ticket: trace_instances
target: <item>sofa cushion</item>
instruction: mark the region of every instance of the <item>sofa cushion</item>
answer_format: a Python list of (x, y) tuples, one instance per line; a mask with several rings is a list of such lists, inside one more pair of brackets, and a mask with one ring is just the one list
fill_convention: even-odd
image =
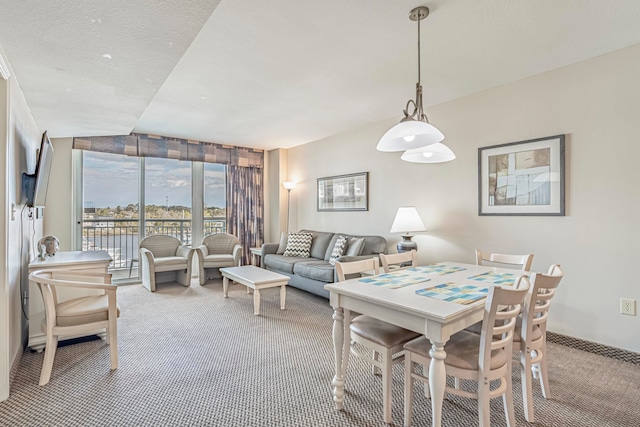
[(306, 260), (310, 260), (308, 258), (288, 257), (281, 255), (273, 254), (269, 254), (264, 257), (264, 266), (268, 269), (287, 274), (293, 274), (294, 265), (298, 262)]
[(301, 261), (296, 263), (293, 268), (293, 273), (301, 277), (302, 277), (327, 283), (332, 283), (334, 280), (334, 269), (336, 268), (327, 261), (321, 260), (315, 260), (313, 261)]
[(311, 233), (313, 236), (312, 244), (310, 254), (311, 257), (321, 260), (325, 259), (325, 256), (328, 249), (329, 244), (334, 236), (334, 232), (323, 232), (308, 230), (300, 230), (300, 232)]
[(281, 235), (280, 240), (276, 254), (281, 255), (285, 253), (288, 237), (288, 233), (282, 231)]
[(348, 236), (341, 235), (337, 238), (332, 250), (332, 252), (329, 261), (330, 264), (334, 265), (337, 257), (342, 256), (345, 252), (347, 247), (348, 241)]
[(364, 248), (365, 241), (364, 237), (353, 237), (349, 240), (349, 244), (346, 250), (345, 255), (350, 256), (357, 256), (361, 255)]
[(284, 254), (285, 257), (289, 257), (308, 258), (310, 255), (313, 236), (311, 233), (305, 233), (302, 232), (298, 233), (289, 233), (288, 237), (287, 244)]

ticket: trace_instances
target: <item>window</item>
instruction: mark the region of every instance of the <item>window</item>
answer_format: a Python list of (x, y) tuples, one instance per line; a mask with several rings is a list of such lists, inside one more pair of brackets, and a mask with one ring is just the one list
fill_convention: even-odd
[[(175, 236), (185, 244), (200, 244), (193, 241), (194, 236), (198, 241), (205, 234), (226, 232), (226, 166), (220, 164), (200, 163), (159, 158), (141, 158), (90, 151), (81, 151), (82, 184), (79, 189), (82, 209), (82, 220), (81, 225), (82, 247), (77, 250), (107, 250), (114, 260), (110, 268), (114, 281), (137, 276), (138, 245), (142, 238), (155, 234), (165, 234)], [(193, 212), (195, 194), (204, 194), (200, 198), (204, 203), (200, 212)]]

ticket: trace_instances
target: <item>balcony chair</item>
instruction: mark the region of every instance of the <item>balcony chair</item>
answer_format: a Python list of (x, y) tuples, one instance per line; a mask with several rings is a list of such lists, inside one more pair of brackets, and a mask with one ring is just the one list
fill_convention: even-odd
[(181, 244), (180, 240), (172, 236), (164, 235), (152, 235), (142, 240), (139, 245), (139, 261), (140, 275), (143, 286), (152, 292), (156, 292), (156, 284), (176, 281), (184, 286), (190, 286), (192, 265), (193, 249)]
[[(512, 352), (514, 331), (517, 317), (521, 310), (523, 301), (529, 288), (529, 281), (526, 276), (521, 276), (513, 287), (490, 287), (485, 304), (481, 335), (466, 331), (455, 333), (445, 345), (446, 357), (444, 361), (447, 375), (456, 378), (455, 387), (445, 386), (445, 392), (478, 400), (479, 426), (490, 427), (490, 399), (502, 395), (507, 426), (516, 427), (512, 396)], [(413, 397), (413, 378), (428, 384), (428, 367), (431, 361), (429, 354), (431, 346), (429, 341), (423, 336), (405, 344), (405, 426), (409, 426), (411, 422)], [(459, 379), (475, 381), (478, 388), (466, 389), (460, 386)], [(422, 375), (414, 371), (414, 364), (423, 365)], [(495, 380), (500, 380), (500, 385), (492, 390), (489, 383)]]
[(485, 265), (487, 262), (495, 264), (500, 267), (505, 268), (513, 268), (525, 271), (530, 271), (531, 266), (534, 254), (518, 255), (513, 255), (493, 253), (482, 253), (480, 250), (476, 249), (476, 265)]
[[(394, 357), (395, 354), (402, 352), (405, 343), (419, 336), (419, 334), (365, 315), (359, 315), (350, 320), (350, 341), (349, 352), (355, 356), (371, 364), (373, 374), (380, 372), (382, 378), (383, 396), (383, 418), (385, 423), (391, 423), (392, 415), (392, 365), (403, 361), (405, 356), (401, 355)], [(364, 260), (349, 262), (335, 262), (336, 273), (339, 282), (346, 280), (346, 276), (373, 270), (374, 274), (379, 274), (378, 257)], [(354, 344), (359, 344), (373, 350), (373, 358), (356, 347)], [(350, 311), (344, 310), (345, 322), (350, 318)], [(348, 362), (348, 357), (343, 357), (343, 363)], [(382, 361), (378, 360), (381, 353)]]
[(195, 249), (197, 253), (199, 262), (199, 280), (201, 285), (204, 285), (209, 279), (220, 278), (219, 268), (224, 267), (241, 266), (242, 247), (238, 238), (230, 234), (220, 233), (207, 235), (203, 240), (203, 244)]
[[(117, 285), (111, 284), (111, 273), (90, 273), (79, 270), (60, 271), (62, 270), (49, 271), (39, 270), (30, 274), (29, 279), (37, 284), (41, 292), (45, 308), (45, 319), (42, 326), (46, 336), (46, 343), (44, 359), (39, 382), (40, 386), (46, 385), (50, 379), (59, 337), (64, 336), (80, 336), (99, 332), (106, 328), (106, 340), (110, 348), (111, 369), (115, 370), (118, 366), (117, 343), (117, 318), (119, 314), (116, 298)], [(104, 290), (104, 294), (79, 297), (58, 303), (57, 288), (66, 288)], [(53, 279), (54, 275), (65, 279)]]
[(388, 273), (394, 269), (405, 268), (417, 265), (417, 254), (415, 249), (410, 251), (393, 254), (379, 254), (380, 259), (384, 272)]

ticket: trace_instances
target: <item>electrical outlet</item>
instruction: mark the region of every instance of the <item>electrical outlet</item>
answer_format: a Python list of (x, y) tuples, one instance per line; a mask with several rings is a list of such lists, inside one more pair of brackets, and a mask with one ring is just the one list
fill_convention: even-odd
[(636, 316), (636, 300), (632, 299), (625, 298), (621, 298), (620, 301), (620, 313), (623, 314), (627, 315)]

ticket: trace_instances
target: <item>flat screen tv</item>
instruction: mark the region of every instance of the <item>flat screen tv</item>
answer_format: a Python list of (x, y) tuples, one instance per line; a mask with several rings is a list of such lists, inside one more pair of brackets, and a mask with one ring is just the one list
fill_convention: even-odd
[(53, 156), (53, 147), (46, 130), (42, 136), (41, 144), (34, 174), (29, 174), (23, 173), (23, 191), (27, 198), (27, 206), (32, 207), (44, 207), (46, 199)]

